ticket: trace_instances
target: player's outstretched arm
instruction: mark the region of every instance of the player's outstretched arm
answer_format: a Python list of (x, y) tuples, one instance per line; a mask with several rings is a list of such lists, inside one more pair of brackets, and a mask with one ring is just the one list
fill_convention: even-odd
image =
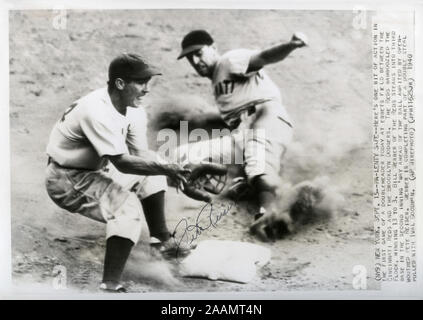
[(306, 36), (301, 33), (295, 33), (291, 38), (290, 42), (281, 44), (264, 50), (251, 57), (249, 62), (249, 66), (247, 72), (257, 71), (266, 65), (278, 62), (284, 60), (294, 49), (306, 46), (308, 41)]
[[(109, 156), (110, 160), (120, 172), (131, 174), (146, 175), (164, 175), (168, 177), (170, 181), (168, 181), (169, 185), (181, 190), (186, 195), (194, 199), (202, 201), (210, 202), (212, 198), (210, 194), (219, 194), (225, 185), (227, 169), (225, 165), (207, 162), (202, 162), (199, 164), (188, 164), (183, 167), (175, 163), (162, 163), (154, 152), (146, 150), (145, 154), (138, 156), (125, 154), (113, 156)], [(203, 178), (207, 178), (205, 182)]]
[(150, 175), (163, 175), (167, 176), (178, 186), (183, 183), (187, 183), (185, 176), (189, 174), (191, 171), (180, 166), (180, 165), (172, 163), (164, 163), (160, 161), (154, 152), (146, 150), (145, 154), (138, 156), (124, 154), (113, 156), (109, 156), (110, 160), (117, 169), (123, 173), (149, 176)]

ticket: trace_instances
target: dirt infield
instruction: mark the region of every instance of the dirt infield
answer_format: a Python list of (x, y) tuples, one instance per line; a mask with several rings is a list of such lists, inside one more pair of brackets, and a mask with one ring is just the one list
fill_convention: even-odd
[[(146, 10), (142, 11), (68, 11), (66, 28), (57, 30), (53, 26), (54, 13), (50, 11), (10, 11), (10, 91), (12, 228), (13, 280), (20, 285), (38, 284), (50, 286), (55, 276), (55, 266), (64, 266), (67, 271), (67, 286), (78, 291), (96, 292), (101, 277), (105, 242), (105, 225), (62, 211), (48, 198), (44, 186), (44, 174), (46, 162), (45, 148), (52, 125), (75, 99), (106, 84), (108, 62), (117, 54), (123, 51), (139, 53), (161, 68), (163, 76), (157, 79), (147, 99), (146, 109), (151, 120), (170, 106), (200, 112), (212, 110), (213, 101), (209, 81), (197, 76), (186, 61), (177, 61), (181, 38), (192, 29), (206, 28), (213, 35), (221, 52), (237, 48), (264, 48), (290, 38), (293, 32), (302, 31), (309, 37), (310, 47), (296, 51), (284, 61), (266, 68), (271, 77), (281, 89), (283, 100), (294, 121), (294, 144), (288, 152), (284, 169), (284, 178), (291, 183), (323, 177), (346, 199), (342, 208), (331, 221), (312, 225), (285, 239), (274, 243), (261, 243), (272, 250), (272, 261), (260, 270), (254, 281), (246, 284), (183, 278), (178, 275), (178, 265), (149, 256), (147, 243), (148, 233), (145, 222), (141, 241), (129, 260), (124, 280), (131, 292), (182, 291), (252, 291), (352, 289), (353, 267), (362, 264), (368, 271), (367, 287), (374, 290), (379, 286), (373, 279), (373, 231), (371, 137), (371, 63), (370, 30), (354, 30), (352, 26), (353, 12), (252, 10)], [(206, 231), (198, 239), (224, 239), (257, 242), (246, 231), (251, 220), (243, 205), (237, 205), (217, 226)], [(194, 217), (203, 205), (172, 190), (167, 195), (169, 228), (173, 229), (182, 217)], [(151, 148), (157, 148), (155, 132), (150, 127), (149, 142)]]

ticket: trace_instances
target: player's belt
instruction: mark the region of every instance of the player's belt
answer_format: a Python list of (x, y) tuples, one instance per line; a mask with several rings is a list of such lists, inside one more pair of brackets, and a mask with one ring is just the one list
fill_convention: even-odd
[[(247, 114), (247, 116), (250, 116), (256, 112), (256, 105), (269, 101), (271, 100), (269, 99), (260, 99), (262, 100), (253, 101), (230, 113), (226, 116), (229, 119), (233, 119), (229, 121), (228, 120), (228, 124), (231, 129), (234, 129), (238, 127), (241, 122), (241, 115), (243, 114)], [(290, 127), (293, 128), (292, 124), (291, 123), (280, 116), (278, 116), (279, 119), (285, 123)]]
[(63, 166), (56, 162), (53, 158), (49, 157), (48, 158), (47, 165), (50, 165), (51, 163), (58, 167), (69, 170), (76, 170), (93, 171), (98, 171), (94, 169), (78, 168), (74, 168)]
[(229, 119), (228, 124), (231, 129), (234, 129), (238, 127), (241, 122), (241, 115), (243, 114), (247, 114), (247, 116), (250, 116), (256, 112), (256, 105), (255, 103), (251, 103), (249, 104), (244, 106), (230, 113), (226, 116)]
[(272, 99), (259, 99), (257, 100), (251, 101), (245, 104), (238, 107), (233, 110), (226, 113), (225, 118), (229, 119), (233, 119), (240, 118), (241, 114), (248, 112), (248, 116), (256, 112), (256, 105), (258, 105), (271, 100)]

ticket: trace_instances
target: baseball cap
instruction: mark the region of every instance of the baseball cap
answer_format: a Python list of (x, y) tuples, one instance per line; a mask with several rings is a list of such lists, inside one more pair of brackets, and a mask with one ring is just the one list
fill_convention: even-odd
[(181, 44), (182, 50), (180, 54), (177, 59), (179, 60), (180, 59), (184, 57), (188, 54), (192, 52), (200, 49), (204, 46), (206, 45), (210, 45), (214, 43), (213, 39), (207, 31), (203, 30), (196, 30), (189, 32), (183, 39)]
[(142, 58), (142, 57), (134, 53), (122, 53), (112, 60), (109, 66), (108, 75), (109, 73), (109, 81), (113, 81), (117, 78), (132, 80), (142, 80), (150, 78), (156, 75), (161, 75), (161, 73), (153, 67), (147, 64)]

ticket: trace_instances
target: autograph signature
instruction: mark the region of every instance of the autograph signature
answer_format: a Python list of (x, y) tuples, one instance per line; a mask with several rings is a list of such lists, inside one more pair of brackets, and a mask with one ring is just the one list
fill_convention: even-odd
[[(208, 203), (202, 207), (199, 213), (196, 218), (195, 224), (189, 224), (188, 218), (182, 218), (176, 226), (174, 231), (175, 239), (178, 250), (183, 242), (189, 246), (205, 231), (212, 227), (216, 228), (219, 221), (230, 212), (231, 208), (234, 206), (235, 202), (231, 202), (229, 203), (222, 203), (218, 204)], [(177, 239), (176, 236), (181, 232), (181, 236)]]

